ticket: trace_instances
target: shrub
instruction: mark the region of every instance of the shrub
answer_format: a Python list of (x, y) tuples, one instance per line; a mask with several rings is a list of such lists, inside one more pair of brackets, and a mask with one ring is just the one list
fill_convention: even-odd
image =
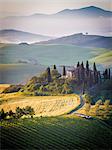
[(16, 110), (16, 116), (17, 118), (21, 118), (24, 114), (22, 109), (19, 107), (17, 107)]
[(91, 105), (90, 103), (86, 103), (85, 108), (86, 115), (88, 115), (89, 111), (90, 111)]
[(95, 104), (97, 105), (101, 105), (102, 104), (102, 100), (98, 100)]
[(7, 111), (6, 114), (3, 109), (0, 111), (0, 120), (6, 119), (7, 115)]
[(95, 114), (98, 115), (99, 115), (99, 111), (100, 109), (99, 108), (102, 103), (102, 100), (98, 100), (95, 104)]
[(25, 110), (26, 114), (26, 115), (30, 115), (32, 118), (35, 113), (34, 110), (31, 106), (26, 106), (24, 110)]
[(54, 68), (51, 72), (52, 79), (56, 79), (62, 76), (61, 75), (56, 69), (55, 70)]
[(8, 112), (8, 116), (13, 118), (14, 116), (15, 118), (15, 113), (11, 110)]
[(83, 97), (86, 103), (91, 103), (92, 99), (92, 98), (93, 97), (88, 94), (84, 94)]
[(110, 100), (105, 100), (104, 105), (105, 111), (108, 111), (109, 109)]

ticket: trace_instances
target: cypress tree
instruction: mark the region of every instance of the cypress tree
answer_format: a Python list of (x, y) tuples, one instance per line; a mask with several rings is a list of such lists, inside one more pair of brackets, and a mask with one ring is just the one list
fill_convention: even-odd
[(111, 76), (110, 67), (108, 71), (109, 79), (111, 79)]
[(77, 67), (81, 66), (80, 65), (79, 61), (78, 60)]
[(66, 76), (66, 70), (64, 65), (63, 68), (63, 76)]
[(84, 65), (82, 60), (81, 67), (84, 68)]
[(51, 76), (50, 67), (48, 67), (47, 70), (47, 76), (48, 82), (51, 82)]
[[(87, 76), (87, 78), (88, 78), (89, 75), (89, 63), (88, 60), (86, 61), (86, 76)], [(87, 79), (88, 80), (88, 79)]]
[(89, 74), (89, 86), (91, 87), (93, 83), (93, 77), (90, 71)]
[(56, 70), (56, 65), (53, 65), (53, 69)]
[(82, 81), (86, 80), (85, 79), (85, 73), (83, 61), (82, 60), (81, 67), (80, 76)]
[(94, 61), (93, 70), (93, 71), (97, 71), (95, 62)]
[(89, 63), (87, 59), (86, 66), (87, 71), (89, 71)]
[(101, 77), (101, 73), (99, 71), (99, 82), (101, 83), (102, 82)]
[(106, 68), (105, 73), (105, 79), (108, 79), (108, 70)]
[(94, 62), (93, 66), (94, 76), (94, 83), (97, 83), (98, 81), (98, 75), (95, 62)]

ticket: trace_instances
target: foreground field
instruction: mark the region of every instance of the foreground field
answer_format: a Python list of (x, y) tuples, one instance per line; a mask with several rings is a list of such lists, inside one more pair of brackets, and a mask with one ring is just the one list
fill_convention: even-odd
[(71, 95), (61, 96), (29, 96), (27, 97), (23, 95), (19, 94), (1, 94), (1, 96), (0, 98), (3, 100), (1, 106), (0, 104), (0, 109), (2, 109), (2, 107), (5, 111), (6, 112), (10, 110), (15, 111), (16, 107), (18, 107), (22, 108), (28, 106), (32, 106), (30, 107), (34, 108), (35, 114), (35, 116), (54, 116), (61, 115), (68, 112), (76, 107), (80, 104), (80, 100), (79, 96), (75, 95), (76, 94)]
[(74, 115), (70, 116), (56, 117), (47, 117), (28, 119), (21, 119), (16, 122), (16, 119), (11, 122), (5, 121), (1, 122), (1, 133), (2, 135), (1, 140), (2, 146), (1, 144), (1, 149), (16, 150), (46, 150), (50, 149), (53, 150), (68, 150), (66, 149), (73, 150), (111, 150), (112, 146), (111, 142), (112, 134), (112, 128), (101, 120), (94, 119), (92, 120), (87, 120), (82, 118), (74, 117)]

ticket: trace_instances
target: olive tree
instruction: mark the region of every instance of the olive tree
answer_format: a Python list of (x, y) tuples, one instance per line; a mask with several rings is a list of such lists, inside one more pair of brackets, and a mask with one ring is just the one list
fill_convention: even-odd
[(99, 115), (100, 105), (102, 104), (102, 100), (98, 100), (95, 104), (95, 114), (98, 115)]
[(105, 100), (104, 105), (104, 107), (105, 111), (109, 111), (109, 108), (110, 100)]
[(85, 112), (87, 116), (91, 108), (91, 104), (90, 103), (86, 103), (85, 108)]

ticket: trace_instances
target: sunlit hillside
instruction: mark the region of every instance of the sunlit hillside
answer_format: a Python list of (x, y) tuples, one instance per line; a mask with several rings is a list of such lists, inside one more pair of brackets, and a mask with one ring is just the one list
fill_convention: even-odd
[(3, 100), (1, 106), (0, 104), (0, 109), (2, 109), (3, 108), (6, 112), (10, 110), (15, 111), (17, 107), (24, 108), (22, 107), (31, 106), (33, 109), (34, 107), (35, 115), (36, 116), (54, 116), (61, 115), (70, 111), (76, 107), (80, 104), (80, 100), (79, 96), (75, 95), (57, 96), (37, 96), (27, 97), (22, 95), (16, 94), (4, 94), (6, 95), (1, 95), (0, 99), (2, 99)]
[(106, 52), (91, 59), (90, 61), (93, 62), (95, 61), (96, 63), (103, 64), (105, 66), (112, 66), (112, 51), (108, 51)]

